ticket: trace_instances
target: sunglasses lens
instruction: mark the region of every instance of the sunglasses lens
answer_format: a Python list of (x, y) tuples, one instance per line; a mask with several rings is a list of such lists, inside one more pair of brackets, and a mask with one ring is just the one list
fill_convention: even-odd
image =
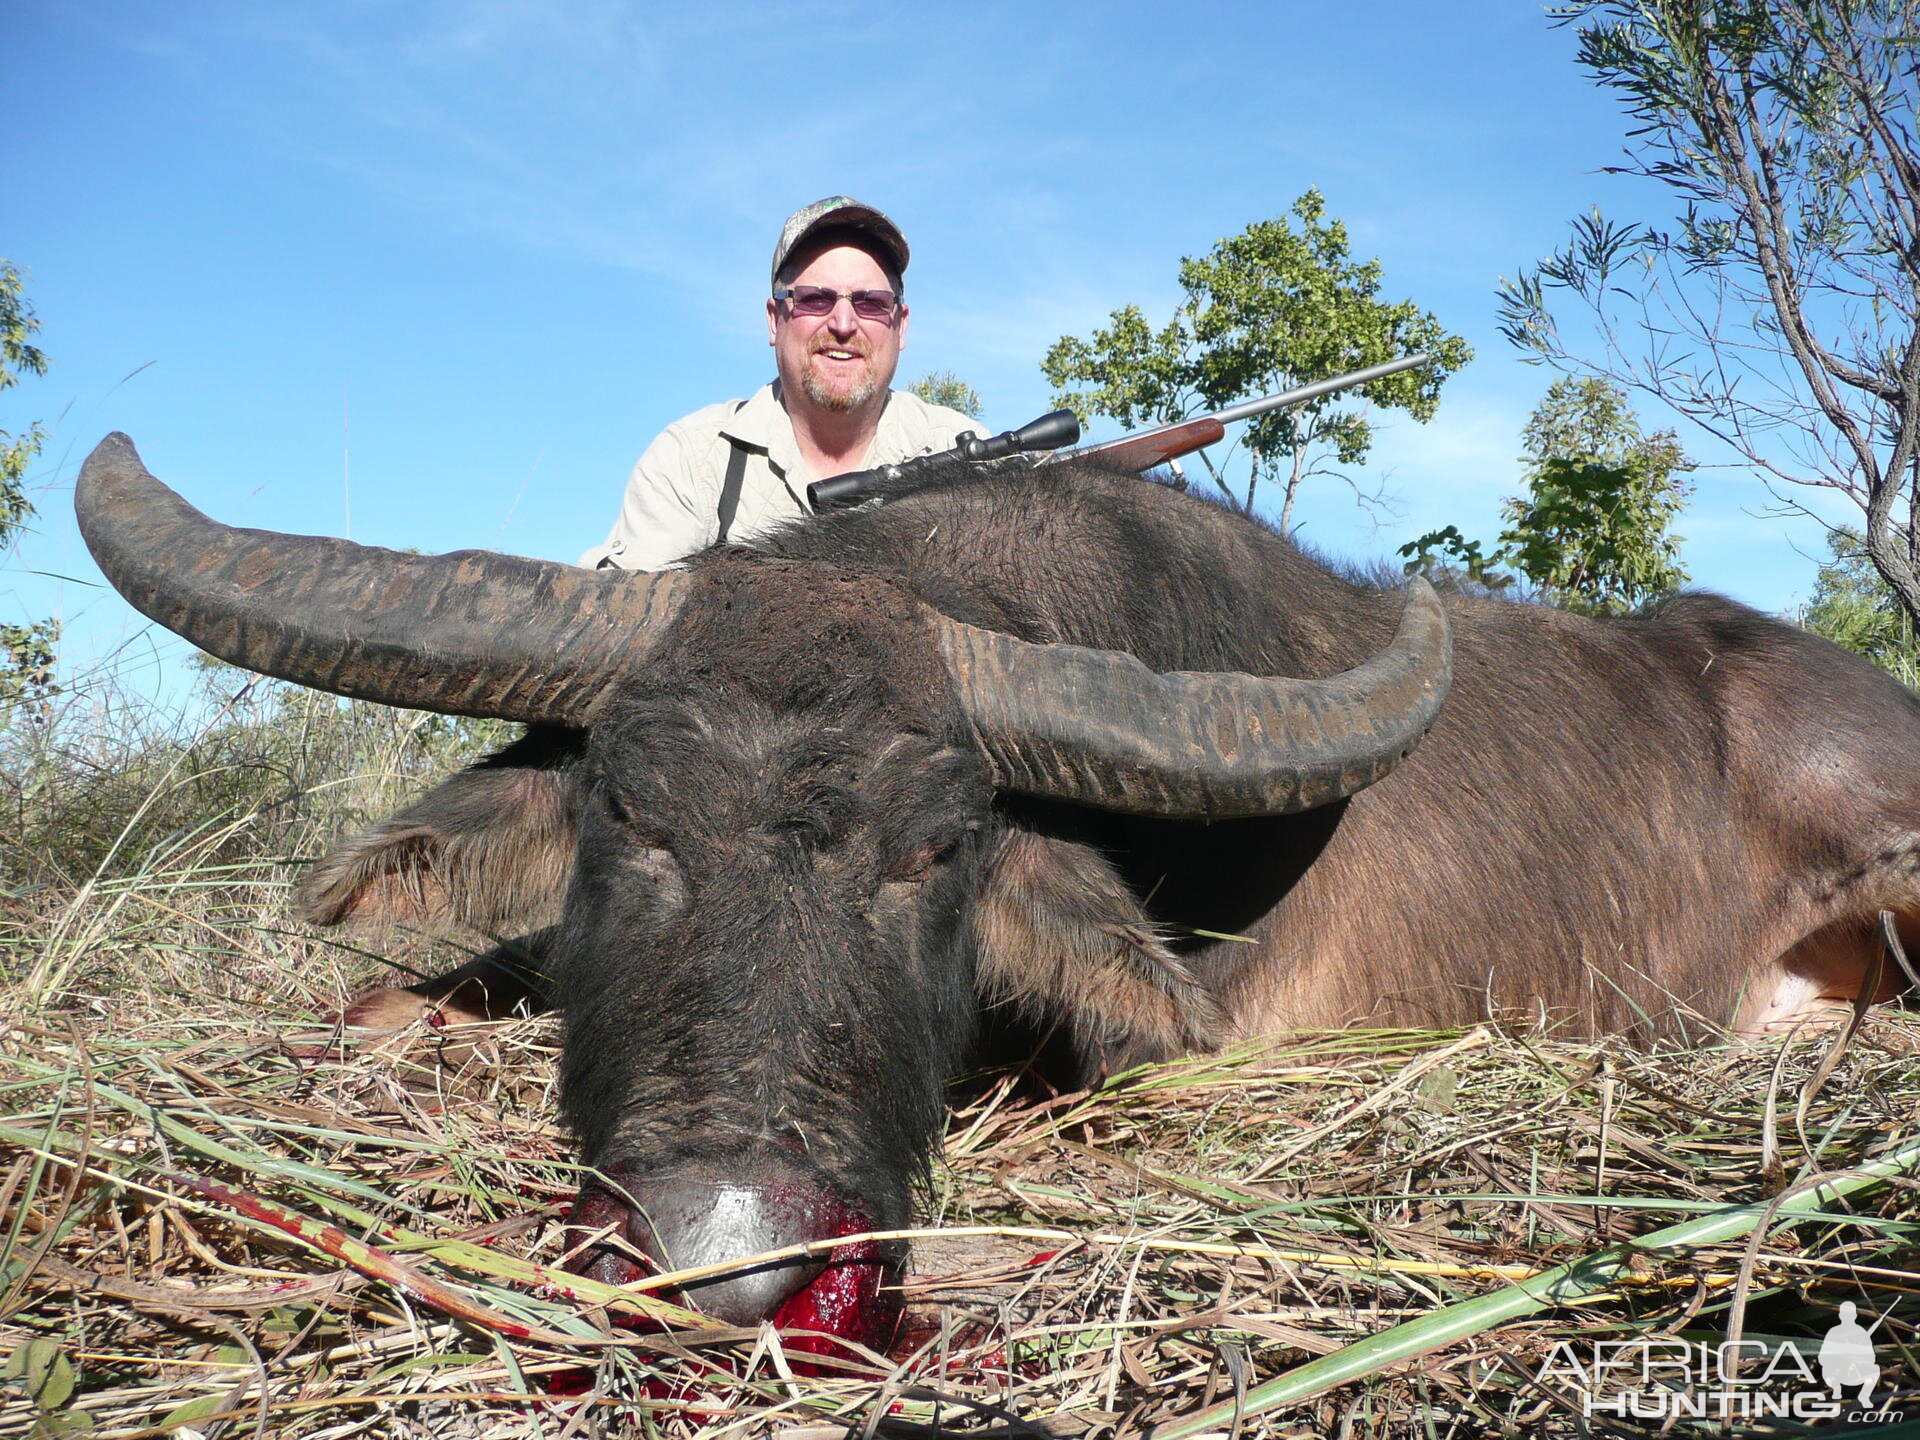
[(856, 315), (864, 319), (878, 321), (891, 320), (897, 301), (892, 291), (885, 290), (855, 291), (850, 298)]
[(800, 316), (821, 316), (830, 312), (837, 300), (837, 292), (822, 287), (810, 286), (795, 286), (791, 288), (789, 301), (793, 314)]

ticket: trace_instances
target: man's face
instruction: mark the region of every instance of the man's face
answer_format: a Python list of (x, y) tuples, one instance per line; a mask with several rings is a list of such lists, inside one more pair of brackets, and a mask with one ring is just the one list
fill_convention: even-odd
[[(860, 409), (889, 388), (907, 335), (908, 309), (901, 303), (891, 322), (861, 319), (843, 297), (826, 316), (795, 316), (786, 302), (769, 299), (767, 309), (770, 342), (775, 350), (778, 372), (790, 403), (801, 394), (818, 409), (839, 413)], [(860, 248), (843, 245), (822, 250), (787, 284), (825, 287), (842, 293), (893, 288), (878, 260)]]

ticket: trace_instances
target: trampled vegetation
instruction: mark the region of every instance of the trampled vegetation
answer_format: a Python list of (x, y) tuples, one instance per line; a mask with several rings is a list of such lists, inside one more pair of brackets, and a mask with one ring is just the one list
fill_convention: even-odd
[[(564, 1275), (560, 1219), (579, 1179), (551, 1103), (554, 1026), (546, 1019), (338, 1046), (324, 1015), (395, 962), (425, 971), (458, 952), (455, 942), (398, 935), (367, 949), (302, 932), (284, 913), (291, 867), (487, 742), (487, 727), (339, 702), (216, 670), (192, 731), (84, 683), (5, 730), (0, 947), (6, 969), (5, 1098), (0, 1114), (1, 1435), (141, 1436), (920, 1435), (1403, 1436), (1655, 1434), (1654, 1393), (1627, 1365), (1592, 1374), (1595, 1344), (1746, 1340), (1747, 1368), (1684, 1390), (1765, 1406), (1824, 1399), (1818, 1347), (1847, 1300), (1874, 1326), (1879, 1400), (1917, 1413), (1915, 1186), (1917, 1024), (1900, 1013), (1871, 1015), (1840, 1048), (1833, 1033), (1653, 1055), (1540, 1035), (1519, 1024), (1460, 1032), (1307, 1035), (1119, 1077), (1092, 1094), (1052, 1094), (1033, 1075), (989, 1075), (965, 1085), (925, 1204), (901, 1345), (815, 1374), (773, 1334), (633, 1326), (656, 1302)], [(1739, 1421), (1736, 1433), (1801, 1433), (1807, 1411)]]
[[(349, 1040), (326, 1017), (359, 988), (457, 956), (461, 937), (323, 938), (286, 918), (290, 877), (328, 843), (498, 738), (498, 728), (346, 704), (216, 668), (189, 724), (106, 682), (55, 678), (57, 627), (35, 613), (0, 632), (0, 1308), (0, 1436), (730, 1436), (1389, 1437), (1889, 1433), (1890, 1416), (1919, 1425), (1920, 1022), (1898, 1010), (1762, 1044), (1730, 1044), (1702, 1024), (1695, 1048), (1650, 1053), (1541, 1033), (1523, 1016), (1466, 1031), (1309, 1034), (1113, 1078), (1093, 1093), (1055, 1094), (1033, 1073), (966, 1080), (923, 1203), (899, 1344), (825, 1365), (770, 1331), (723, 1331), (635, 1286), (615, 1291), (567, 1273), (562, 1219), (580, 1178), (552, 1104), (555, 1027), (549, 1019)], [(1865, 528), (1838, 534), (1803, 622), (1916, 684), (1920, 554), (1913, 527), (1920, 394), (1913, 0), (1702, 5), (1576, 0), (1553, 13), (1580, 28), (1581, 64), (1624, 101), (1633, 124), (1625, 170), (1677, 192), (1674, 223), (1575, 220), (1567, 247), (1503, 287), (1502, 329), (1524, 352), (1564, 370), (1526, 434), (1527, 488), (1476, 541), (1451, 524), (1405, 546), (1402, 557), (1448, 581), (1599, 613), (1626, 612), (1680, 585), (1681, 436), (1642, 429), (1629, 404), (1653, 400), (1778, 483), (1847, 496)], [(1440, 363), (1361, 394), (1424, 420), (1466, 345), (1357, 256), (1315, 191), (1180, 267), (1184, 304), (1157, 330), (1130, 304), (1087, 340), (1063, 337), (1044, 363), (1066, 398), (1123, 424), (1177, 419), (1428, 346)], [(1365, 411), (1332, 400), (1249, 428), (1235, 479), (1203, 453), (1197, 465), (1248, 506), (1269, 479), (1283, 526), (1302, 482), (1361, 462), (1371, 434)], [(46, 370), (18, 270), (0, 260), (0, 389)], [(25, 481), (43, 430), (0, 431), (0, 546), (32, 512)], [(980, 395), (943, 371), (921, 393), (978, 415)], [(1597, 325), (1590, 351), (1554, 312)]]

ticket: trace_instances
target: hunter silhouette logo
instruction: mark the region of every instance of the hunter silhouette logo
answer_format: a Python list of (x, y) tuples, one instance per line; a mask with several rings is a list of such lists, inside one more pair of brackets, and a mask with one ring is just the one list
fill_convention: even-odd
[(1818, 1358), (1823, 1378), (1836, 1398), (1846, 1390), (1858, 1385), (1860, 1404), (1867, 1405), (1880, 1373), (1870, 1336), (1885, 1319), (1876, 1320), (1870, 1328), (1857, 1324), (1857, 1308), (1853, 1301), (1845, 1301), (1839, 1307), (1840, 1320), (1828, 1332), (1821, 1345)]

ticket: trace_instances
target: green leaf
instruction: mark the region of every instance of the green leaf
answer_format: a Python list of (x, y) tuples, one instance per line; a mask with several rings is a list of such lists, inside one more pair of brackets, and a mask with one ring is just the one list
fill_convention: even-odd
[(491, 1354), (456, 1352), (411, 1357), (379, 1370), (373, 1377), (374, 1381), (380, 1382), (418, 1371), (460, 1367), (485, 1363), (494, 1358)]
[(34, 1404), (42, 1410), (57, 1410), (72, 1396), (75, 1386), (74, 1370), (57, 1342), (47, 1339), (35, 1339), (15, 1348), (9, 1355), (0, 1377), (20, 1385)]
[(1460, 1073), (1449, 1066), (1440, 1066), (1431, 1071), (1420, 1080), (1415, 1092), (1416, 1102), (1424, 1109), (1444, 1113), (1451, 1111), (1460, 1085)]
[(169, 1412), (159, 1423), (160, 1428), (186, 1425), (194, 1421), (208, 1418), (222, 1411), (226, 1403), (226, 1395), (214, 1394), (201, 1397), (186, 1403)]
[(44, 1413), (37, 1418), (27, 1433), (28, 1440), (55, 1440), (59, 1437), (95, 1434), (94, 1418), (83, 1412), (70, 1410), (57, 1413)]

